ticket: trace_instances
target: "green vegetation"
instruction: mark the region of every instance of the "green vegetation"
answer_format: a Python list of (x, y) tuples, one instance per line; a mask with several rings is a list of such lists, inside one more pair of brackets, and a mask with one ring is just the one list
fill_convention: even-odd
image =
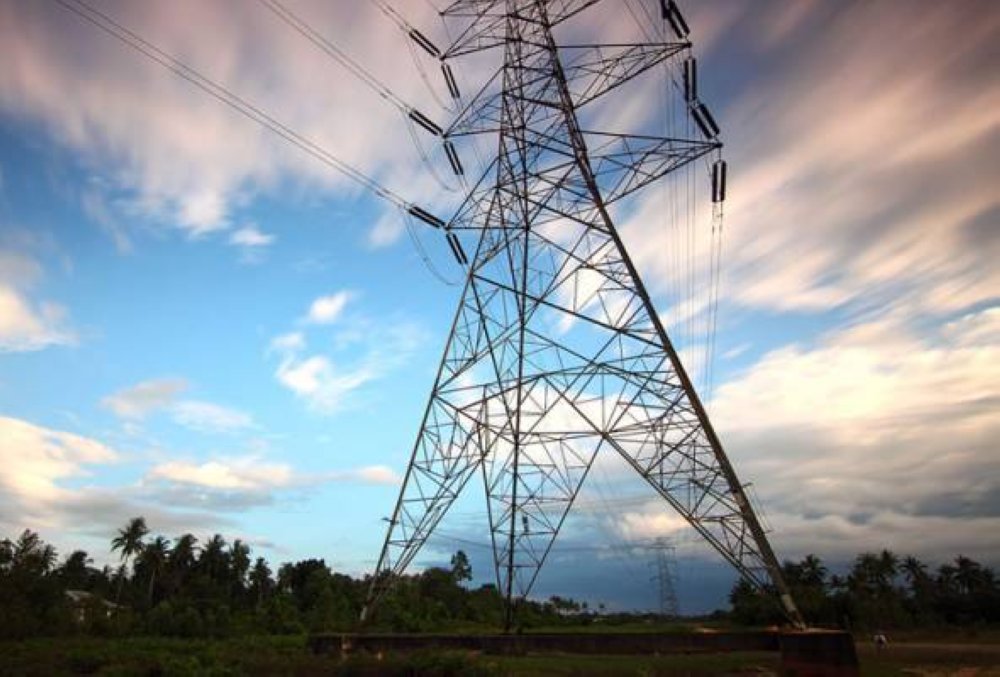
[[(254, 635), (299, 635), (309, 632), (354, 630), (371, 578), (355, 578), (332, 571), (321, 558), (282, 564), (275, 573), (264, 558), (252, 558), (251, 549), (239, 539), (229, 543), (218, 533), (202, 544), (192, 534), (184, 534), (171, 541), (163, 536), (150, 537), (144, 518), (136, 517), (120, 530), (111, 543), (111, 551), (119, 555), (119, 566), (96, 569), (86, 551), (73, 551), (60, 563), (54, 548), (29, 529), (13, 540), (0, 540), (0, 612), (17, 622), (0, 623), (0, 640), (50, 636), (150, 636), (192, 638), (224, 638)], [(448, 569), (434, 568), (399, 580), (382, 604), (370, 628), (374, 631), (423, 632), (458, 630), (473, 632), (495, 631), (501, 624), (502, 598), (491, 584), (472, 589), (464, 588), (473, 574), (465, 553), (456, 552)], [(585, 606), (557, 596), (546, 602), (523, 601), (519, 614), (525, 627), (562, 625), (576, 621)]]
[[(309, 559), (279, 565), (276, 571), (243, 542), (216, 535), (202, 543), (188, 533), (171, 540), (150, 533), (142, 517), (128, 521), (110, 543), (119, 564), (97, 569), (87, 553), (76, 549), (60, 561), (54, 548), (30, 530), (0, 543), (0, 675), (100, 674), (104, 675), (355, 674), (662, 674), (777, 673), (779, 654), (734, 654), (671, 656), (486, 656), (463, 652), (420, 652), (398, 656), (353, 656), (346, 660), (312, 655), (306, 647), (307, 632), (353, 631), (371, 580), (332, 572), (323, 560)], [(915, 558), (884, 553), (859, 555), (847, 576), (831, 576), (817, 556), (784, 564), (784, 571), (809, 622), (851, 628), (864, 637), (876, 627), (890, 632), (890, 648), (877, 655), (867, 640), (859, 643), (865, 674), (896, 675), (916, 669), (988, 668), (1000, 664), (1000, 587), (992, 570), (962, 556), (932, 572)], [(501, 624), (502, 600), (494, 586), (467, 587), (473, 575), (467, 557), (459, 550), (447, 567), (403, 577), (383, 603), (370, 631), (495, 633)], [(523, 601), (518, 615), (524, 632), (689, 632), (692, 625), (665, 621), (651, 614), (597, 614), (572, 599), (554, 597), (544, 602)], [(723, 628), (759, 626), (778, 621), (772, 600), (741, 583), (731, 591), (732, 612), (718, 612), (700, 624)]]
[[(1000, 622), (1000, 584), (993, 570), (961, 555), (931, 573), (927, 565), (913, 556), (901, 558), (886, 549), (879, 553), (865, 553), (858, 555), (849, 573), (844, 577), (831, 575), (818, 557), (810, 554), (798, 563), (786, 562), (783, 567), (784, 575), (803, 614), (810, 625), (837, 627), (863, 632), (879, 629), (898, 629), (958, 627), (977, 627)], [(773, 600), (775, 595), (762, 595), (742, 580), (734, 588), (730, 595), (732, 621), (745, 625), (768, 625), (782, 622)]]
[[(58, 562), (56, 550), (31, 531), (0, 541), (0, 611), (15, 622), (0, 623), (0, 640), (47, 636), (149, 636), (195, 638), (225, 638), (258, 635), (300, 635), (307, 632), (354, 630), (370, 580), (333, 572), (322, 559), (308, 559), (280, 565), (276, 573), (240, 539), (229, 543), (219, 534), (202, 543), (188, 533), (171, 540), (151, 535), (143, 517), (132, 518), (111, 541), (111, 551), (119, 556), (118, 568), (95, 569), (87, 552), (76, 550)], [(993, 571), (962, 555), (932, 573), (922, 561), (885, 552), (860, 554), (847, 576), (830, 576), (822, 561), (814, 555), (784, 565), (785, 574), (804, 615), (811, 624), (843, 627), (861, 632), (929, 627), (977, 627), (1000, 622), (1000, 586)], [(502, 600), (494, 585), (466, 588), (473, 575), (468, 559), (461, 550), (452, 557), (449, 569), (435, 568), (402, 578), (381, 604), (369, 630), (401, 632), (494, 632), (501, 626)], [(518, 614), (521, 629), (547, 632), (601, 630), (664, 632), (674, 629), (652, 615), (591, 613), (586, 604), (555, 596), (544, 602), (522, 601)], [(732, 612), (715, 614), (714, 620), (748, 627), (780, 623), (773, 596), (761, 595), (742, 581), (731, 591)]]

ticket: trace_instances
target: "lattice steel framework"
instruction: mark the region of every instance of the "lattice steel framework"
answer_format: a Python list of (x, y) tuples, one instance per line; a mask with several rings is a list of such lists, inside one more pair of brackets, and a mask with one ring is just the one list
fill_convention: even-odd
[[(466, 27), (444, 54), (446, 59), (499, 46), (505, 52), (497, 88), (483, 87), (444, 133), (449, 140), (472, 134), (496, 134), (498, 154), (445, 228), (450, 232), (476, 231), (479, 242), (469, 263), (464, 289), (363, 613), (366, 618), (398, 574), (405, 570), (461, 491), (477, 475), (485, 487), (497, 582), (507, 601), (507, 624), (510, 628), (518, 599), (527, 596), (598, 453), (617, 453), (739, 572), (758, 587), (775, 587), (792, 622), (802, 623), (768, 541), (608, 212), (610, 205), (681, 166), (718, 151), (715, 123), (693, 96), (688, 109), (703, 132), (701, 139), (663, 138), (582, 130), (577, 111), (639, 74), (690, 48), (687, 41), (617, 45), (557, 45), (551, 29), (596, 0), (459, 0), (442, 12), (446, 18), (466, 18)], [(672, 20), (673, 3), (663, 2), (664, 17)]]

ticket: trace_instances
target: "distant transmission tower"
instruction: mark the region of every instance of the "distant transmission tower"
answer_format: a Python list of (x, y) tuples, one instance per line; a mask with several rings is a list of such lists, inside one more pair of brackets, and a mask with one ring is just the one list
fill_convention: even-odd
[[(518, 601), (528, 595), (597, 454), (616, 453), (740, 573), (759, 588), (775, 588), (791, 621), (802, 624), (770, 545), (608, 211), (641, 188), (703, 157), (708, 162), (714, 202), (724, 199), (725, 173), (716, 123), (699, 98), (687, 27), (673, 2), (660, 2), (661, 18), (677, 39), (626, 44), (557, 44), (552, 30), (598, 0), (457, 0), (441, 14), (462, 27), (450, 47), (439, 51), (419, 32), (412, 38), (443, 61), (494, 48), (503, 49), (503, 64), (489, 84), (468, 103), (446, 130), (416, 121), (443, 139), (454, 171), (461, 174), (453, 143), (468, 135), (495, 136), (497, 153), (448, 223), (414, 207), (410, 214), (444, 230), (457, 259), (467, 268), (463, 292), (361, 618), (368, 617), (395, 577), (403, 573), (468, 482), (478, 475), (486, 494), (496, 579), (506, 600), (506, 628), (514, 624)], [(637, 76), (669, 61), (682, 66), (683, 82), (670, 92), (681, 101), (691, 138), (623, 134), (583, 128), (580, 112)], [(468, 258), (457, 236), (470, 231), (479, 239)]]
[(659, 612), (662, 617), (672, 619), (679, 617), (679, 606), (676, 591), (676, 568), (675, 549), (670, 540), (662, 537), (656, 539), (652, 548), (655, 553), (655, 574), (652, 579), (658, 585)]

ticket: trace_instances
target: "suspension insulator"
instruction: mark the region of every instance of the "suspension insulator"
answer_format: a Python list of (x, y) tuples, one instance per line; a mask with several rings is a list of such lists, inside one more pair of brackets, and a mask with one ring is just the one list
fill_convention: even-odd
[(712, 199), (713, 203), (720, 203), (724, 201), (726, 196), (727, 163), (723, 160), (718, 160), (713, 164), (712, 171)]
[(435, 58), (440, 58), (441, 54), (440, 50), (425, 36), (421, 32), (416, 29), (410, 29), (409, 34), (410, 38), (429, 54)]
[(662, 18), (669, 22), (678, 39), (684, 39), (689, 35), (690, 30), (676, 3), (672, 0), (660, 0)]
[(443, 132), (442, 128), (421, 113), (415, 109), (409, 109), (408, 114), (409, 118), (429, 132), (437, 136), (441, 136)]
[(444, 150), (450, 164), (455, 174), (460, 176), (464, 175), (464, 170), (454, 146), (451, 141), (446, 139), (444, 143)]
[(697, 98), (697, 60), (693, 57), (687, 57), (683, 63), (683, 81), (685, 97), (686, 101), (690, 104), (695, 102)]
[(442, 62), (441, 67), (442, 71), (447, 87), (452, 98), (456, 99), (460, 99), (460, 92), (452, 70), (449, 64), (445, 62)]
[(717, 137), (720, 132), (718, 125), (704, 103), (699, 102), (692, 110), (692, 114), (695, 121), (702, 132), (707, 139), (713, 139)]
[(409, 214), (436, 228), (442, 228), (446, 225), (443, 220), (415, 205), (410, 205), (407, 210)]
[(459, 264), (464, 266), (468, 264), (468, 260), (463, 248), (457, 237), (452, 231), (447, 234), (447, 240), (454, 255)]

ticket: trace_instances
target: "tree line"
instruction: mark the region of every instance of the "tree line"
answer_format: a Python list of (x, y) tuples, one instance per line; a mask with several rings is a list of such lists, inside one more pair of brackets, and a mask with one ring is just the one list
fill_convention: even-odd
[[(228, 542), (218, 533), (202, 542), (189, 533), (172, 539), (150, 533), (143, 517), (131, 518), (110, 542), (119, 565), (96, 568), (87, 552), (75, 549), (60, 561), (55, 548), (29, 529), (16, 538), (0, 541), (0, 638), (85, 634), (112, 636), (138, 634), (191, 637), (210, 637), (354, 630), (371, 580), (369, 576), (357, 578), (333, 571), (321, 558), (281, 564), (275, 572), (264, 557), (253, 557), (250, 546), (238, 539)], [(785, 576), (809, 624), (862, 629), (1000, 623), (1000, 586), (993, 570), (961, 555), (933, 571), (919, 559), (886, 552), (859, 554), (847, 575), (832, 575), (815, 554), (783, 565)], [(493, 584), (471, 587), (472, 571), (465, 553), (457, 551), (448, 566), (401, 577), (381, 604), (368, 630), (416, 632), (494, 630), (502, 625), (503, 599)], [(585, 603), (554, 596), (546, 601), (523, 600), (518, 610), (519, 623), (525, 628), (597, 622)], [(731, 611), (713, 615), (743, 625), (768, 625), (782, 622), (773, 595), (763, 595), (742, 581), (730, 592)], [(649, 615), (605, 614), (601, 605), (600, 621), (608, 624), (653, 618)]]
[[(846, 575), (831, 574), (820, 558), (812, 553), (798, 562), (784, 562), (784, 576), (807, 623), (857, 630), (991, 624), (1000, 622), (1000, 582), (993, 570), (962, 554), (932, 570), (928, 564), (911, 555), (901, 557), (887, 549), (877, 553), (867, 552), (858, 555)], [(780, 622), (781, 617), (773, 602), (775, 595), (762, 595), (744, 581), (739, 581), (731, 591), (732, 619), (740, 624), (761, 625)]]
[[(371, 582), (370, 576), (356, 578), (332, 571), (323, 559), (308, 559), (282, 564), (275, 572), (264, 557), (253, 557), (250, 546), (240, 539), (227, 542), (219, 533), (202, 542), (189, 533), (170, 540), (161, 535), (151, 536), (145, 520), (139, 517), (131, 519), (111, 540), (111, 551), (119, 556), (118, 566), (95, 567), (87, 551), (75, 550), (59, 561), (55, 548), (28, 529), (15, 539), (0, 540), (0, 617), (9, 620), (0, 624), (0, 639), (73, 634), (117, 635), (140, 634), (192, 637), (219, 637), (249, 634), (292, 634), (321, 631), (356, 630), (360, 611)], [(458, 550), (447, 568), (432, 568), (418, 574), (403, 576), (383, 601), (369, 627), (376, 631), (426, 632), (451, 628), (498, 628), (502, 622), (502, 598), (494, 585), (466, 588), (473, 575), (467, 556)], [(560, 623), (569, 614), (586, 606), (556, 596), (546, 602), (524, 601), (518, 613), (525, 625)]]

